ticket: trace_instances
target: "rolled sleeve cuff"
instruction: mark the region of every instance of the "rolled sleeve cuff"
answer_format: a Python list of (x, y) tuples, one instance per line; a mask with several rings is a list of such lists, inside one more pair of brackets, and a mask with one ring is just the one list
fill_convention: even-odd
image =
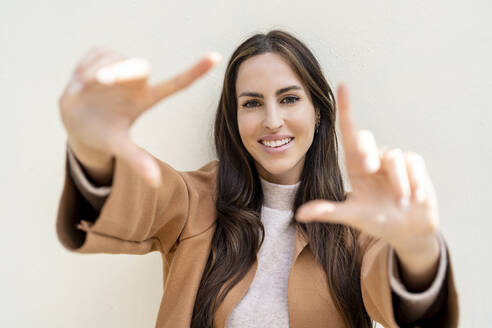
[(388, 255), (388, 265), (390, 285), (392, 291), (398, 299), (401, 305), (401, 309), (405, 311), (405, 316), (414, 320), (418, 320), (434, 302), (438, 297), (443, 287), (446, 275), (447, 261), (447, 254), (445, 244), (441, 234), (438, 230), (436, 234), (438, 238), (440, 246), (440, 259), (437, 273), (434, 280), (428, 289), (422, 292), (416, 293), (409, 292), (408, 290), (402, 282), (399, 274), (396, 254), (391, 246)]
[(68, 159), (69, 169), (70, 175), (78, 189), (91, 204), (94, 208), (99, 209), (101, 208), (104, 202), (110, 194), (112, 187), (111, 185), (107, 186), (97, 186), (89, 180), (81, 165), (78, 160), (75, 156), (70, 147), (68, 141), (66, 146)]

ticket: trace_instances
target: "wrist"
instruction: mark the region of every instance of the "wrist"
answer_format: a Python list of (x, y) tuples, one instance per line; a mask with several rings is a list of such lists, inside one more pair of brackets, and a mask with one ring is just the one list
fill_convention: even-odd
[(115, 160), (114, 156), (109, 155), (96, 150), (89, 149), (78, 142), (68, 137), (68, 144), (71, 151), (75, 158), (79, 163), (81, 167), (88, 177), (93, 182), (98, 185), (111, 185), (114, 168)]
[(400, 265), (400, 272), (402, 277), (402, 281), (408, 289), (414, 292), (422, 291), (429, 287), (433, 280), (437, 272), (440, 255), (440, 244), (437, 235), (434, 233), (428, 236), (416, 238), (412, 243), (405, 245), (401, 244), (393, 247), (397, 255)]
[(424, 254), (428, 253), (434, 249), (438, 249), (439, 242), (436, 232), (431, 233), (423, 236), (415, 236), (408, 239), (403, 242), (393, 243), (392, 247), (397, 251), (399, 255), (403, 255), (408, 258), (413, 258), (411, 257), (419, 258)]

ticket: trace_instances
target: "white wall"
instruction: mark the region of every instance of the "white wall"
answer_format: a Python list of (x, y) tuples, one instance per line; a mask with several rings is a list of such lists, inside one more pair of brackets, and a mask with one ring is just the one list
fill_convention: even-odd
[(461, 303), (461, 327), (484, 327), (489, 324), (488, 305), (492, 302), (490, 240), (492, 203), (490, 199), (491, 168), (491, 72), (492, 44), (491, 3), (487, 1), (290, 1), (116, 1), (24, 1), (2, 0), (0, 4), (0, 67), (1, 123), (0, 218), (2, 224), (0, 286), (0, 327), (154, 327), (161, 294), (161, 264), (158, 252), (144, 256), (78, 255), (67, 252), (58, 241), (55, 232), (55, 217), (62, 185), (66, 134), (60, 119), (57, 101), (76, 63), (93, 45), (105, 45), (128, 57), (141, 56), (149, 59), (153, 66), (152, 81), (172, 76), (210, 50), (220, 51), (226, 60), (188, 89), (172, 97), (144, 115), (134, 126), (133, 135), (138, 144), (181, 171), (195, 169), (214, 157), (212, 146), (212, 122), (227, 60), (236, 46), (254, 33), (280, 27), (299, 36), (319, 58), (327, 78), (334, 88), (339, 81), (348, 82), (359, 127), (372, 130), (379, 144), (416, 151), (424, 156), (439, 196), (442, 230), (450, 246)]

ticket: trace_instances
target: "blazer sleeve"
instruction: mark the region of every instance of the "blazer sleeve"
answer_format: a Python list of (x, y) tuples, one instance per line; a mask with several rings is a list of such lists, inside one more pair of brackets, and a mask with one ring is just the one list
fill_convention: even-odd
[(432, 305), (435, 304), (440, 295), (445, 292), (444, 283), (446, 275), (447, 261), (447, 252), (442, 234), (438, 230), (437, 235), (440, 247), (440, 256), (437, 271), (433, 281), (427, 289), (421, 292), (410, 292), (403, 283), (400, 278), (400, 271), (399, 258), (394, 250), (391, 246), (388, 257), (388, 271), (391, 289), (393, 293), (393, 300), (396, 316), (403, 322), (412, 322), (421, 318)]
[(100, 211), (103, 205), (110, 193), (112, 185), (100, 186), (96, 185), (90, 178), (84, 169), (83, 166), (72, 151), (70, 146), (67, 141), (66, 151), (67, 149), (67, 167), (69, 175), (77, 189), (85, 199), (95, 210)]
[[(216, 161), (212, 161), (196, 171), (180, 172), (151, 155), (158, 164), (161, 171), (162, 183), (160, 187), (154, 188), (133, 171), (124, 161), (116, 157), (112, 186), (96, 186), (90, 183), (82, 170), (77, 172), (77, 168), (82, 169), (69, 149), (67, 141), (67, 149), (65, 161), (65, 179), (59, 203), (56, 221), (56, 228), (58, 239), (67, 250), (79, 253), (144, 254), (154, 251), (169, 253), (180, 239), (192, 216), (196, 216), (205, 202), (207, 209), (213, 203), (210, 195), (214, 194)], [(187, 231), (187, 237), (205, 230), (208, 219), (200, 224), (192, 224)]]
[[(445, 248), (445, 259), (441, 258), (441, 262), (446, 264), (445, 268), (439, 268), (437, 276), (429, 290), (423, 293), (413, 294), (413, 303), (408, 301), (411, 296), (401, 294), (394, 290), (394, 283), (391, 279), (389, 264), (392, 263), (388, 260), (392, 253), (392, 248), (384, 241), (361, 234), (359, 238), (359, 244), (362, 251), (361, 270), (361, 288), (364, 305), (370, 317), (386, 327), (458, 327), (459, 312), (458, 297), (454, 280), (451, 260), (448, 247), (441, 233), (437, 232)], [(437, 293), (433, 290), (438, 288), (440, 279), (443, 279), (442, 287)], [(430, 294), (437, 294), (437, 296), (431, 298), (431, 303), (425, 293)], [(444, 278), (440, 278), (439, 274), (444, 275)], [(414, 316), (417, 312), (418, 317)]]

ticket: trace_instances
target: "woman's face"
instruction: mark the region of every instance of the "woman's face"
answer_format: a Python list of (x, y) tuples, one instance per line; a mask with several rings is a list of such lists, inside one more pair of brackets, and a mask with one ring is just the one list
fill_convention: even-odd
[(280, 55), (273, 53), (266, 53), (246, 59), (239, 67), (236, 83), (237, 114), (239, 130), (243, 144), (254, 159), (260, 176), (267, 181), (279, 184), (294, 184), (299, 181), (307, 151), (311, 145), (314, 136), (315, 122), (315, 110), (307, 90), (285, 60)]

